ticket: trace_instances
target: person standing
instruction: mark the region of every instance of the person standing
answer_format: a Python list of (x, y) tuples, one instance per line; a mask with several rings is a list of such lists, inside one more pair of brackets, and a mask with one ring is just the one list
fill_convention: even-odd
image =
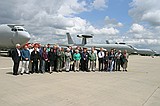
[(124, 50), (124, 52), (122, 56), (123, 66), (123, 71), (126, 71), (127, 73), (127, 67), (129, 55), (127, 52), (127, 50)]
[(70, 52), (70, 49), (68, 47), (67, 50), (65, 53), (65, 64), (66, 72), (69, 72), (70, 68), (70, 64), (72, 56)]
[(90, 54), (89, 53), (90, 66), (90, 71), (94, 71), (95, 73), (96, 63), (95, 65), (96, 60), (97, 56), (96, 58), (96, 53), (94, 52), (94, 48), (92, 48), (92, 50)]
[[(28, 45), (28, 49), (30, 52), (30, 56), (31, 54), (31, 52), (34, 50), (32, 44), (29, 43)], [(32, 64), (30, 60), (29, 63), (29, 72), (32, 72)]]
[(82, 63), (81, 61), (81, 67), (82, 71), (88, 71), (88, 63), (89, 55), (86, 48), (84, 48), (81, 56), (82, 56), (81, 59)]
[(99, 71), (103, 71), (104, 58), (105, 54), (104, 56), (103, 48), (100, 48), (100, 52), (98, 53), (99, 63)]
[(74, 55), (73, 54), (74, 66), (74, 71), (79, 71), (79, 66), (81, 58), (81, 56), (79, 52), (80, 51), (76, 49)]
[(56, 53), (55, 55), (54, 50), (52, 47), (48, 53), (48, 59), (50, 63), (50, 74), (53, 72), (54, 68), (54, 63), (55, 65), (54, 61), (56, 57)]
[[(51, 44), (47, 44), (46, 47), (47, 56), (49, 51), (50, 53), (50, 48), (51, 50), (50, 45)], [(48, 61), (47, 66), (46, 65), (47, 68), (48, 73), (50, 70), (50, 62)]]
[(31, 58), (30, 58), (32, 65), (32, 69), (31, 73), (33, 74), (34, 72), (38, 72), (38, 63), (40, 59), (40, 55), (38, 51), (37, 50), (36, 46), (35, 46), (33, 51), (31, 53)]
[(74, 63), (73, 56), (75, 51), (73, 50), (72, 46), (69, 46), (70, 51), (71, 55), (70, 70), (70, 71), (74, 71)]
[(42, 69), (42, 73), (49, 72), (50, 72), (49, 69), (50, 71), (50, 67), (48, 67), (49, 62), (48, 55), (47, 50), (46, 52), (46, 47), (44, 47), (43, 50), (42, 55), (42, 59), (43, 63), (41, 64), (43, 64)]
[(114, 68), (114, 64), (115, 60), (114, 50), (113, 49), (110, 51), (109, 58), (109, 68), (110, 72), (112, 72)]
[(14, 61), (13, 71), (13, 75), (18, 75), (19, 64), (21, 59), (20, 45), (21, 44), (16, 44), (16, 48), (13, 50), (11, 55), (12, 57), (13, 63)]
[(38, 69), (40, 73), (44, 73), (42, 71), (43, 63), (42, 56), (43, 50), (43, 48), (40, 43), (38, 46), (39, 51), (38, 51), (40, 55), (39, 68), (40, 69)]
[(47, 44), (46, 47), (46, 52), (48, 53), (49, 52), (51, 48), (50, 49), (50, 44)]
[(122, 56), (121, 51), (120, 49), (115, 55), (116, 61), (115, 60), (116, 64), (116, 71), (120, 71), (121, 59), (121, 54)]
[(57, 45), (54, 45), (53, 48), (53, 50), (55, 57), (53, 61), (54, 61), (54, 69), (53, 69), (56, 73), (57, 69), (57, 47), (58, 49)]
[(22, 63), (21, 74), (22, 76), (25, 71), (27, 75), (28, 73), (29, 75), (29, 68), (30, 54), (30, 50), (29, 52), (28, 47), (29, 46), (25, 45), (23, 50), (21, 51)]
[(96, 55), (96, 57), (95, 68), (98, 68), (98, 63), (97, 65), (98, 61), (98, 53), (95, 46), (92, 48), (94, 48), (94, 52)]
[(62, 72), (63, 64), (64, 59), (63, 58), (63, 52), (61, 47), (60, 46), (57, 52), (57, 72)]
[(105, 52), (104, 61), (104, 70), (107, 71), (108, 71), (108, 65), (109, 61), (108, 63), (109, 59), (109, 55), (108, 51)]

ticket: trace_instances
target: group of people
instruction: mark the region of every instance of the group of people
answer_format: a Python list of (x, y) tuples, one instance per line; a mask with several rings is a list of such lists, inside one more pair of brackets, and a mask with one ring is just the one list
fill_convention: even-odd
[(23, 75), (24, 73), (28, 74), (49, 72), (51, 74), (53, 71), (58, 72), (62, 72), (63, 69), (67, 72), (72, 71), (76, 72), (77, 71), (87, 71), (87, 72), (91, 71), (95, 72), (97, 68), (98, 65), (99, 71), (110, 71), (108, 72), (117, 71), (121, 71), (121, 66), (123, 70), (123, 71), (127, 71), (128, 56), (129, 56), (126, 50), (125, 49), (122, 53), (120, 49), (117, 53), (115, 49), (111, 49), (110, 51), (105, 50), (105, 52), (102, 47), (98, 52), (95, 48), (96, 47), (92, 47), (90, 51), (85, 48), (77, 47), (74, 49), (70, 46), (66, 48), (59, 47), (58, 45), (54, 45), (53, 47), (50, 47), (50, 44), (47, 44), (47, 45), (43, 47), (39, 44), (27, 44), (22, 47), (22, 49), (20, 44), (16, 44), (16, 48), (12, 51), (12, 59), (14, 63), (13, 70), (13, 75), (17, 75), (19, 74)]

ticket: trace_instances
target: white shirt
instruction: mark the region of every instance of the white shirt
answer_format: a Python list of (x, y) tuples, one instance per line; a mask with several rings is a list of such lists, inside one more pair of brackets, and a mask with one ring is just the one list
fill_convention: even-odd
[(96, 55), (97, 57), (97, 50), (94, 50), (94, 52)]
[(21, 55), (20, 50), (18, 48), (17, 50), (19, 58)]
[(102, 51), (101, 50), (98, 54), (99, 59), (100, 58), (103, 58), (104, 56), (104, 52)]
[(29, 49), (30, 53), (31, 55), (31, 53), (33, 50), (34, 49)]

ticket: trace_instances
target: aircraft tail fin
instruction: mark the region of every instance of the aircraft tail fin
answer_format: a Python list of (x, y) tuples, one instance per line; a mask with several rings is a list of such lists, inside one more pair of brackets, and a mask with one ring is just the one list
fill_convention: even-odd
[(68, 44), (74, 44), (72, 37), (71, 39), (70, 33), (66, 33), (68, 41)]
[(106, 40), (106, 44), (110, 44), (109, 40)]

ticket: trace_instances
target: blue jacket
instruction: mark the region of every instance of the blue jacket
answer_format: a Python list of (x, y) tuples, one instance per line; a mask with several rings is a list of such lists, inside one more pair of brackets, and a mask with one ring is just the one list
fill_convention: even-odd
[(25, 58), (28, 58), (29, 60), (27, 60), (28, 62), (30, 60), (30, 55), (30, 51), (25, 49), (24, 48), (21, 52), (22, 58), (23, 61), (27, 61), (25, 60)]

